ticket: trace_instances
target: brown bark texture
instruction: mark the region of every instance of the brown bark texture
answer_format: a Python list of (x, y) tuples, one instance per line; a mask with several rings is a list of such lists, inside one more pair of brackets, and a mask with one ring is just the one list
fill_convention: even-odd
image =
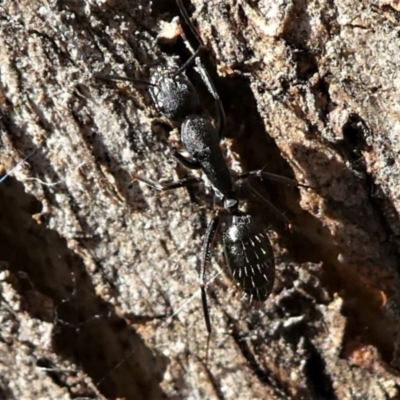
[[(229, 166), (238, 171), (261, 169), (308, 184), (308, 188), (253, 178), (250, 183), (291, 221), (290, 226), (262, 202), (250, 198), (244, 207), (264, 224), (275, 249), (276, 279), (272, 294), (263, 304), (246, 300), (231, 278), (224, 259), (220, 233), (216, 238), (208, 277), (219, 273), (207, 288), (213, 331), (206, 360), (207, 337), (199, 295), (198, 274), (203, 236), (213, 213), (212, 191), (203, 185), (159, 193), (131, 178), (134, 173), (156, 181), (164, 178), (176, 180), (193, 174), (174, 161), (170, 147), (179, 145), (179, 131), (159, 115), (144, 83), (102, 81), (95, 74), (126, 76), (146, 81), (156, 67), (166, 67), (174, 56), (180, 66), (189, 55), (182, 39), (168, 40), (166, 32), (179, 11), (174, 0), (65, 0), (4, 0), (0, 2), (0, 158), (2, 175), (18, 165), (0, 185), (0, 397), (6, 399), (102, 398), (113, 399), (400, 399), (398, 340), (400, 316), (400, 281), (399, 277), (400, 215), (400, 3), (396, 0), (192, 0), (184, 3), (206, 46), (201, 55), (222, 100), (227, 118), (225, 137), (221, 144)], [(211, 118), (216, 116), (213, 101), (195, 70), (187, 69)]]

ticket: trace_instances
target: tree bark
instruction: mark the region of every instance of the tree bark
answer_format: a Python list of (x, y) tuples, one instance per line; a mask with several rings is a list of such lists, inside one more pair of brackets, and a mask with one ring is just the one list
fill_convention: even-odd
[[(264, 223), (274, 246), (277, 276), (272, 295), (262, 305), (244, 298), (226, 272), (220, 236), (215, 244), (209, 278), (222, 271), (207, 287), (213, 331), (206, 360), (207, 337), (198, 290), (198, 271), (203, 235), (213, 212), (211, 191), (203, 186), (159, 193), (132, 179), (134, 173), (156, 181), (162, 178), (175, 180), (191, 174), (174, 161), (170, 147), (179, 137), (157, 112), (145, 84), (100, 80), (95, 74), (128, 76), (146, 82), (154, 68), (167, 65), (175, 54), (187, 59), (184, 43), (169, 44), (155, 38), (179, 12), (174, 1), (67, 1), (61, 2), (6, 0), (0, 3), (0, 162), (4, 174), (26, 157), (0, 185), (0, 252), (1, 270), (0, 387), (2, 398), (97, 398), (158, 399), (164, 396), (180, 399), (395, 399), (400, 397), (398, 372), (400, 207), (399, 57), (400, 53), (399, 6), (398, 1), (311, 1), (193, 0), (186, 5), (207, 48), (200, 53), (222, 99), (227, 119), (223, 148), (230, 168), (246, 171), (262, 168), (310, 186), (297, 188), (277, 182), (250, 182), (292, 222), (290, 228), (264, 204), (249, 199), (248, 210)], [(194, 71), (188, 71), (209, 114), (214, 115), (212, 100)]]

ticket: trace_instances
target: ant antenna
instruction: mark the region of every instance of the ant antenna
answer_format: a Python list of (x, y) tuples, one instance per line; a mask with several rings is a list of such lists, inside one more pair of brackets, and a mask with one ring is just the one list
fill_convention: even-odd
[(205, 46), (199, 34), (189, 16), (181, 0), (176, 0), (178, 6), (185, 22), (198, 42), (198, 48), (195, 52), (182, 30), (181, 36), (185, 45), (192, 54), (192, 55), (189, 59), (179, 70), (187, 68), (190, 64), (188, 61), (194, 59), (197, 71), (202, 79), (207, 89), (214, 99), (217, 111), (217, 119), (216, 126), (219, 133), (219, 137), (222, 138), (226, 123), (226, 117), (224, 109), (218, 93), (212, 80), (207, 70), (203, 64), (200, 58), (196, 56)]
[(199, 44), (200, 47), (203, 47), (204, 45), (202, 40), (196, 29), (193, 24), (182, 2), (182, 0), (176, 0), (178, 6), (181, 14), (186, 24), (189, 28)]
[(15, 170), (29, 158), (38, 150), (37, 148), (32, 151), (25, 157), (20, 161), (9, 171), (3, 176), (0, 179), (0, 184), (4, 182)]

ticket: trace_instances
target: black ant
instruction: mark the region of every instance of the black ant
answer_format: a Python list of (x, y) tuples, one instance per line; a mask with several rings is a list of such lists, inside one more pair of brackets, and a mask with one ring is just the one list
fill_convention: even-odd
[[(234, 278), (242, 289), (251, 299), (265, 301), (271, 293), (275, 276), (275, 262), (271, 243), (262, 226), (253, 216), (239, 209), (239, 201), (243, 194), (244, 185), (255, 196), (272, 208), (286, 223), (290, 223), (274, 206), (244, 180), (253, 177), (263, 177), (301, 186), (292, 180), (259, 170), (247, 172), (233, 176), (226, 163), (220, 147), (220, 142), (225, 124), (225, 116), (221, 101), (210, 77), (200, 58), (199, 54), (204, 46), (184, 8), (181, 0), (176, 0), (182, 15), (200, 45), (195, 52), (186, 42), (192, 54), (182, 67), (171, 73), (155, 73), (148, 83), (149, 91), (157, 109), (163, 116), (180, 125), (181, 142), (189, 157), (173, 149), (173, 155), (185, 166), (190, 169), (200, 169), (208, 179), (214, 192), (214, 205), (217, 210), (213, 218), (209, 223), (202, 245), (200, 276), (200, 284), (203, 310), (209, 339), (211, 332), (211, 327), (206, 294), (206, 273), (211, 254), (212, 244), (220, 224), (221, 215), (225, 214), (223, 232), (222, 232), (225, 257)], [(215, 100), (217, 113), (215, 127), (203, 113), (196, 89), (184, 72), (191, 63), (195, 63), (196, 68), (207, 88)], [(178, 181), (162, 184), (137, 175), (133, 177), (159, 191), (164, 191), (184, 187), (202, 182), (202, 178), (192, 176)], [(107, 77), (114, 80), (122, 79), (137, 82), (131, 78)]]

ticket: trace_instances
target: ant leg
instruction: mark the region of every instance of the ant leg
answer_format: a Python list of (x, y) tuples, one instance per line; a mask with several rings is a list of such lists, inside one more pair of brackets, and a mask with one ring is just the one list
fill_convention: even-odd
[(275, 213), (277, 217), (278, 217), (283, 221), (289, 226), (292, 226), (290, 221), (287, 217), (283, 215), (281, 211), (278, 209), (267, 199), (253, 187), (248, 183), (245, 183), (246, 186), (250, 191), (253, 196), (262, 202)]
[(190, 177), (186, 178), (173, 182), (165, 183), (165, 184), (153, 181), (138, 175), (133, 175), (132, 177), (136, 180), (140, 181), (145, 183), (152, 188), (158, 191), (164, 191), (176, 189), (178, 188), (190, 186), (190, 185), (202, 182), (202, 178), (198, 177)]
[(280, 182), (299, 187), (310, 188), (310, 186), (303, 184), (299, 183), (296, 181), (292, 179), (279, 175), (267, 172), (266, 172), (262, 169), (258, 169), (260, 170), (255, 170), (242, 173), (238, 175), (235, 179), (238, 180), (242, 180), (247, 179), (251, 177), (265, 178), (279, 182)]
[(277, 208), (267, 199), (253, 187), (248, 183), (245, 183), (247, 188), (248, 188), (253, 196), (258, 199), (267, 206), (270, 210), (274, 212), (275, 215), (285, 223), (286, 223), (290, 230), (305, 236), (305, 232), (304, 232), (299, 228), (292, 224), (290, 220)]
[(192, 158), (187, 157), (178, 152), (176, 148), (172, 148), (171, 150), (173, 157), (175, 157), (180, 163), (186, 167), (186, 168), (195, 170), (197, 169), (201, 169), (201, 166), (199, 162)]
[[(205, 47), (201, 38), (193, 24), (183, 5), (182, 0), (177, 0), (177, 4), (185, 22), (189, 27), (193, 35), (196, 39), (199, 46), (195, 52), (183, 32), (183, 30), (181, 36), (186, 46), (192, 54), (188, 61), (194, 59), (196, 64), (196, 68), (207, 89), (214, 99), (216, 106), (217, 113), (216, 114), (216, 128), (221, 139), (223, 137), (223, 133), (226, 123), (226, 118), (223, 106), (218, 93), (207, 70), (202, 63), (200, 57), (195, 56)], [(184, 63), (187, 67), (188, 62)], [(183, 66), (179, 69), (182, 70)]]
[(202, 304), (204, 317), (207, 331), (208, 335), (207, 339), (206, 358), (207, 361), (208, 357), (209, 343), (211, 335), (211, 323), (209, 314), (209, 310), (207, 301), (206, 288), (206, 281), (205, 277), (207, 269), (207, 266), (210, 260), (211, 256), (211, 250), (212, 246), (219, 223), (219, 217), (218, 212), (210, 222), (207, 229), (203, 242), (201, 258), (201, 266), (199, 276)]

